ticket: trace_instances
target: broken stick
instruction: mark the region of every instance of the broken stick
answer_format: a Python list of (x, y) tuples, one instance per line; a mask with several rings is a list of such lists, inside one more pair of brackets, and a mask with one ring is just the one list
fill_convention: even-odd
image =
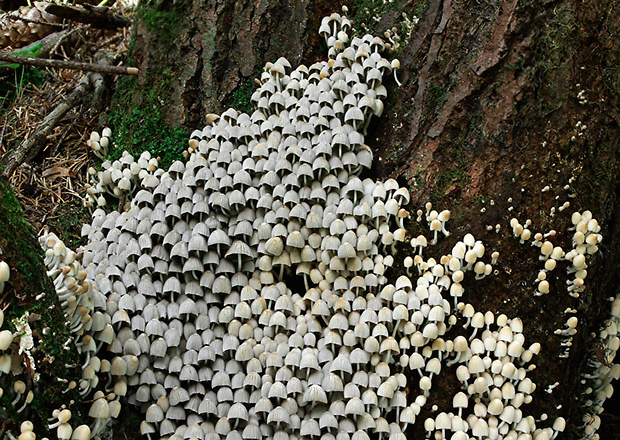
[(134, 67), (130, 67), (110, 66), (101, 64), (59, 60), (52, 60), (11, 54), (9, 53), (0, 53), (0, 62), (4, 62), (31, 65), (39, 67), (51, 67), (78, 70), (115, 74), (130, 74), (135, 75), (140, 71)]
[(45, 11), (61, 18), (68, 19), (81, 23), (89, 24), (95, 28), (111, 29), (128, 26), (130, 22), (129, 18), (122, 15), (113, 13), (108, 7), (104, 7), (92, 6), (87, 4), (81, 5), (64, 5), (52, 3), (46, 7)]

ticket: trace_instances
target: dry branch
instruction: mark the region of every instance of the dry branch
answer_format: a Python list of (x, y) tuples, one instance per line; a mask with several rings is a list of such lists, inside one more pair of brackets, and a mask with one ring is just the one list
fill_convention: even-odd
[(73, 61), (55, 60), (51, 60), (4, 53), (0, 53), (0, 61), (12, 63), (25, 64), (40, 67), (49, 67), (69, 69), (104, 73), (119, 74), (138, 74), (138, 69), (134, 67), (129, 67), (111, 66), (93, 63), (86, 63)]
[(53, 27), (60, 28), (65, 28), (66, 25), (59, 23), (55, 23), (47, 21), (33, 19), (23, 16), (18, 13), (11, 13), (7, 16), (12, 20), (21, 21), (27, 23), (39, 24), (40, 25)]
[(81, 23), (89, 24), (95, 28), (110, 29), (129, 26), (130, 21), (127, 17), (111, 12), (108, 7), (99, 7), (87, 5), (67, 5), (51, 4), (46, 7), (46, 11), (61, 18), (67, 19)]

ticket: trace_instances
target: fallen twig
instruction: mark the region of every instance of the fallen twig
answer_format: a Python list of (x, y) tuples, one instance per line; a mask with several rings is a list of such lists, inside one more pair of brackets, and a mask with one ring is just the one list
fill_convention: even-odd
[(6, 127), (7, 123), (7, 117), (5, 116), (1, 133), (0, 134), (0, 145), (3, 145), (3, 143), (5, 132)]
[(24, 49), (28, 49), (33, 46), (39, 43), (42, 43), (40, 51), (38, 55), (39, 58), (48, 58), (55, 48), (59, 42), (65, 40), (72, 31), (66, 29), (61, 31), (51, 34), (32, 44), (25, 47)]
[[(79, 27), (71, 30), (66, 29), (49, 35), (20, 49), (19, 52), (25, 52), (25, 53), (38, 51), (36, 58), (46, 59), (57, 50), (58, 45), (66, 41), (66, 39), (70, 37), (77, 32), (83, 29), (83, 27)], [(11, 74), (15, 71), (7, 65), (4, 66), (0, 66), (0, 76)]]
[(65, 24), (48, 22), (49, 21), (36, 20), (25, 17), (17, 13), (11, 13), (7, 15), (11, 20), (19, 21), (47, 26), (59, 28), (65, 28), (66, 26)]
[(46, 12), (50, 13), (59, 17), (72, 20), (81, 23), (89, 24), (95, 28), (110, 29), (129, 26), (130, 22), (129, 18), (122, 15), (116, 14), (110, 11), (109, 7), (100, 7), (88, 5), (69, 5), (51, 4), (46, 7)]
[(134, 67), (129, 67), (111, 66), (93, 63), (86, 63), (73, 61), (51, 60), (4, 53), (0, 53), (0, 61), (11, 63), (25, 64), (40, 67), (51, 67), (86, 71), (116, 74), (138, 74), (139, 70)]

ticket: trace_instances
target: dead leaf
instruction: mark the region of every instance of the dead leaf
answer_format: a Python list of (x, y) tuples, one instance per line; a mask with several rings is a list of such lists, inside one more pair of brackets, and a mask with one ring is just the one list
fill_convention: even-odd
[(71, 170), (67, 168), (63, 167), (54, 166), (43, 171), (42, 176), (44, 178), (66, 177), (75, 178), (75, 173)]

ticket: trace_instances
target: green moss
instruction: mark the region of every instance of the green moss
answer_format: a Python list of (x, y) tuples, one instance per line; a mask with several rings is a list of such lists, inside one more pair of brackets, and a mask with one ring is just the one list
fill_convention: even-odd
[(450, 154), (452, 159), (447, 167), (443, 168), (439, 174), (435, 178), (435, 182), (433, 190), (431, 194), (431, 200), (435, 203), (443, 199), (445, 192), (450, 186), (454, 185), (458, 188), (464, 188), (469, 182), (463, 150), (459, 147), (455, 147)]
[(412, 14), (417, 17), (421, 17), (428, 8), (429, 4), (427, 0), (416, 0), (418, 1), (414, 1), (413, 7)]
[(239, 111), (249, 114), (253, 113), (253, 105), (251, 101), (251, 97), (255, 89), (254, 82), (252, 78), (256, 78), (260, 77), (260, 71), (258, 71), (252, 77), (248, 79), (234, 90), (230, 99), (225, 102), (224, 107), (231, 107)]
[(90, 223), (90, 214), (87, 209), (83, 206), (81, 200), (77, 198), (74, 198), (67, 203), (59, 205), (53, 212), (53, 216), (46, 221), (47, 226), (58, 235), (68, 248), (74, 249), (86, 243), (81, 236), (81, 228), (83, 224)]
[(353, 14), (352, 18), (355, 28), (358, 32), (365, 33), (367, 32), (372, 34), (377, 24), (388, 8), (393, 7), (393, 5), (388, 4), (381, 0), (353, 0)]
[[(388, 30), (386, 24), (391, 23), (389, 29), (396, 44), (392, 47), (391, 52), (394, 55), (398, 55), (406, 47), (411, 35), (415, 28), (415, 18), (419, 18), (425, 12), (429, 5), (427, 0), (408, 1), (396, 0), (387, 1), (383, 0), (354, 0), (352, 3), (352, 10), (349, 16), (353, 22), (354, 34), (364, 34), (369, 33), (373, 35), (380, 35), (383, 39), (382, 33)], [(394, 20), (394, 16), (399, 17)]]
[(536, 92), (540, 95), (535, 106), (541, 118), (545, 118), (556, 111), (565, 107), (571, 94), (567, 88), (568, 80), (574, 69), (574, 48), (580, 45), (580, 31), (575, 22), (574, 11), (570, 5), (560, 5), (553, 9), (552, 16), (549, 22), (545, 27), (537, 43), (536, 51), (544, 56), (539, 56), (533, 66), (525, 69), (532, 77)]
[[(70, 333), (43, 263), (43, 252), (34, 233), (27, 221), (16, 197), (11, 188), (5, 180), (0, 180), (0, 246), (2, 250), (2, 259), (8, 262), (11, 268), (11, 279), (6, 288), (10, 293), (10, 304), (5, 313), (5, 327), (15, 330), (11, 320), (23, 316), (26, 312), (30, 313), (29, 325), (38, 341), (36, 350), (32, 352), (35, 359), (36, 370), (40, 375), (40, 381), (31, 383), (35, 398), (23, 414), (17, 414), (10, 403), (13, 399), (13, 393), (6, 392), (0, 404), (6, 409), (6, 417), (13, 421), (14, 426), (19, 426), (19, 422), (26, 417), (39, 427), (46, 427), (46, 419), (53, 409), (71, 400), (79, 401), (79, 396), (76, 391), (64, 395), (61, 391), (67, 386), (56, 379), (80, 377), (79, 369), (71, 366), (78, 363), (78, 355), (74, 349), (67, 350), (62, 346), (70, 338)], [(80, 419), (79, 409), (72, 409), (75, 418)], [(25, 376), (20, 378), (26, 381)], [(42, 428), (36, 431), (41, 432)]]
[(430, 84), (428, 90), (427, 96), (429, 101), (430, 106), (433, 108), (436, 114), (440, 113), (444, 100), (444, 92), (442, 87), (436, 84)]
[(2, 252), (5, 254), (19, 256), (17, 260), (17, 269), (24, 277), (27, 283), (41, 286), (44, 284), (40, 270), (42, 266), (43, 253), (37, 242), (33, 238), (33, 233), (28, 223), (25, 219), (21, 206), (10, 186), (3, 181), (0, 185), (0, 217), (3, 221), (0, 224), (0, 237), (3, 241)]
[[(135, 91), (137, 95), (145, 99), (128, 112), (121, 111), (121, 103), (118, 99), (110, 114), (109, 121), (113, 131), (114, 141), (118, 147), (110, 153), (110, 159), (114, 160), (119, 158), (125, 149), (137, 158), (142, 151), (150, 151), (154, 157), (160, 157), (160, 167), (168, 167), (172, 162), (182, 159), (182, 153), (187, 147), (188, 132), (180, 128), (172, 127), (166, 123), (163, 112), (157, 102), (157, 98), (153, 91), (146, 95), (139, 91)], [(146, 102), (151, 102), (150, 107)]]
[(168, 9), (171, 6), (162, 2), (151, 0), (141, 2), (137, 12), (138, 18), (148, 27), (150, 31), (164, 37), (174, 38), (178, 35), (183, 18), (183, 16), (179, 11), (183, 9), (179, 7)]
[[(175, 78), (174, 60), (165, 59), (183, 24), (184, 16), (178, 12), (181, 8), (169, 10), (164, 2), (147, 1), (140, 4), (137, 14), (140, 23), (144, 24), (154, 36), (157, 43), (160, 47), (161, 60), (153, 60), (153, 65), (166, 67), (156, 68), (147, 68), (145, 77), (139, 85), (137, 78), (127, 76), (119, 79), (108, 116), (108, 122), (113, 131), (113, 139), (118, 148), (111, 152), (110, 160), (117, 159), (125, 149), (136, 157), (143, 151), (149, 151), (156, 157), (160, 157), (160, 166), (166, 168), (174, 161), (182, 159), (182, 153), (187, 147), (188, 134), (186, 130), (175, 126), (167, 120), (163, 108), (171, 93), (171, 86)], [(133, 34), (131, 46), (135, 44), (136, 35)], [(130, 57), (128, 64), (133, 66), (134, 60)]]

